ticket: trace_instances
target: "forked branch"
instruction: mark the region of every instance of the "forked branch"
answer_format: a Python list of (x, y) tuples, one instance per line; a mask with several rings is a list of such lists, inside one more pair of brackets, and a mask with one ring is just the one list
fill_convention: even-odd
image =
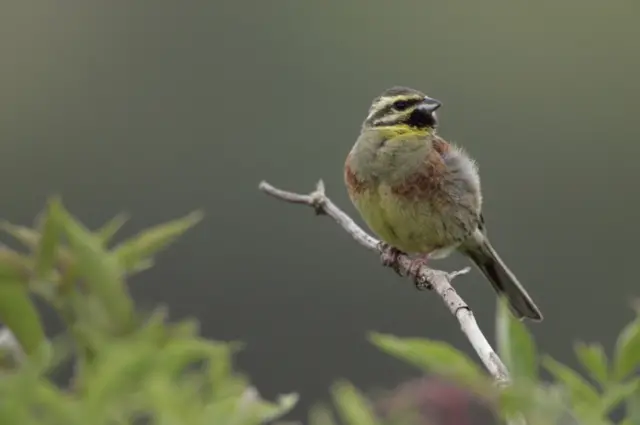
[[(421, 286), (432, 288), (442, 299), (451, 312), (458, 320), (462, 330), (465, 334), (486, 368), (499, 385), (507, 384), (509, 380), (508, 371), (481, 331), (470, 308), (457, 293), (451, 285), (451, 281), (456, 277), (469, 271), (469, 268), (450, 273), (423, 266), (418, 270), (418, 279)], [(281, 190), (264, 181), (259, 184), (260, 190), (276, 198), (287, 202), (311, 206), (318, 215), (325, 214), (332, 218), (350, 235), (359, 243), (370, 250), (382, 254), (384, 250), (380, 242), (362, 229), (344, 212), (339, 208), (326, 196), (323, 182), (320, 179), (315, 190), (307, 195)], [(406, 254), (399, 254), (396, 263), (388, 265), (407, 277), (412, 261)]]

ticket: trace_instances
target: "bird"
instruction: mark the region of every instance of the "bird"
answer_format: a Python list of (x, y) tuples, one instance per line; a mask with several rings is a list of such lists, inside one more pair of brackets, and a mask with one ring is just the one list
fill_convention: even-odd
[(420, 268), (430, 260), (444, 258), (457, 251), (470, 259), (490, 283), (498, 295), (505, 298), (513, 315), (521, 320), (542, 321), (543, 315), (530, 296), (490, 243), (482, 210), (482, 195), (478, 165), (463, 148), (444, 139), (438, 133), (438, 114), (442, 102), (410, 87), (396, 86), (387, 89), (374, 99), (362, 124), (359, 136), (347, 156), (344, 166), (344, 180), (350, 200), (368, 227), (377, 235), (381, 242), (382, 260), (385, 265), (397, 264), (397, 255), (404, 253), (412, 257), (409, 273), (417, 279)]

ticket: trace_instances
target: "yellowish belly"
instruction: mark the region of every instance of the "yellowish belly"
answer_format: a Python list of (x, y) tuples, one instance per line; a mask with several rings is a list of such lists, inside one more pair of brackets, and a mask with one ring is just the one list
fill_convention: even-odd
[(447, 247), (453, 243), (446, 230), (447, 218), (443, 217), (442, 210), (429, 202), (421, 201), (411, 201), (394, 195), (386, 185), (380, 185), (375, 189), (363, 191), (353, 201), (364, 220), (371, 229), (383, 241), (407, 253), (426, 253)]

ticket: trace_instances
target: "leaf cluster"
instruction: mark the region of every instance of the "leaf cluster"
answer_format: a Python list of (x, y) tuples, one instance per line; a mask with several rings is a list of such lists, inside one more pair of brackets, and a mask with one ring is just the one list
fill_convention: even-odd
[[(227, 343), (207, 340), (199, 336), (197, 322), (190, 320), (170, 324), (162, 308), (144, 314), (136, 310), (126, 283), (128, 277), (151, 266), (154, 255), (202, 219), (200, 212), (154, 227), (110, 247), (112, 238), (125, 222), (125, 216), (118, 216), (95, 231), (90, 231), (66, 211), (59, 199), (53, 199), (33, 228), (2, 222), (2, 229), (20, 242), (26, 248), (23, 252), (0, 247), (0, 319), (17, 340), (18, 345), (5, 344), (0, 350), (0, 424), (110, 424), (154, 423), (159, 424), (258, 424), (277, 417), (290, 409), (296, 402), (296, 394), (281, 396), (275, 403), (263, 400), (247, 378), (232, 369), (232, 356), (240, 347), (238, 343)], [(55, 309), (65, 323), (66, 331), (52, 339), (45, 335), (39, 312), (34, 304), (34, 297), (39, 297)], [(67, 358), (74, 364), (74, 374), (68, 386), (58, 386), (51, 378), (51, 372)]]
[[(575, 354), (586, 376), (547, 355), (539, 355), (534, 339), (523, 323), (515, 319), (509, 312), (504, 302), (500, 302), (496, 323), (498, 353), (512, 376), (509, 386), (497, 387), (484, 370), (480, 369), (476, 362), (457, 349), (443, 342), (414, 338), (402, 338), (375, 333), (371, 335), (372, 342), (382, 350), (429, 373), (445, 376), (465, 386), (491, 402), (504, 421), (510, 424), (547, 425), (555, 424), (612, 425), (611, 414), (616, 409), (624, 410), (626, 415), (621, 425), (640, 425), (640, 312), (622, 331), (618, 337), (614, 352), (608, 357), (601, 344), (577, 342), (574, 347)], [(550, 382), (541, 379), (541, 368), (545, 369), (554, 379)], [(350, 421), (354, 425), (360, 422)]]

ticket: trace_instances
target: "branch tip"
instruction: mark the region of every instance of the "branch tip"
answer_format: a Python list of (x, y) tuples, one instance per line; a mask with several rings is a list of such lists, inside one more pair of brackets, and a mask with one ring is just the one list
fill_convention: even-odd
[(460, 270), (455, 271), (448, 273), (448, 277), (449, 281), (451, 281), (457, 277), (463, 275), (468, 274), (471, 270), (471, 268), (467, 266), (467, 267), (464, 268)]

